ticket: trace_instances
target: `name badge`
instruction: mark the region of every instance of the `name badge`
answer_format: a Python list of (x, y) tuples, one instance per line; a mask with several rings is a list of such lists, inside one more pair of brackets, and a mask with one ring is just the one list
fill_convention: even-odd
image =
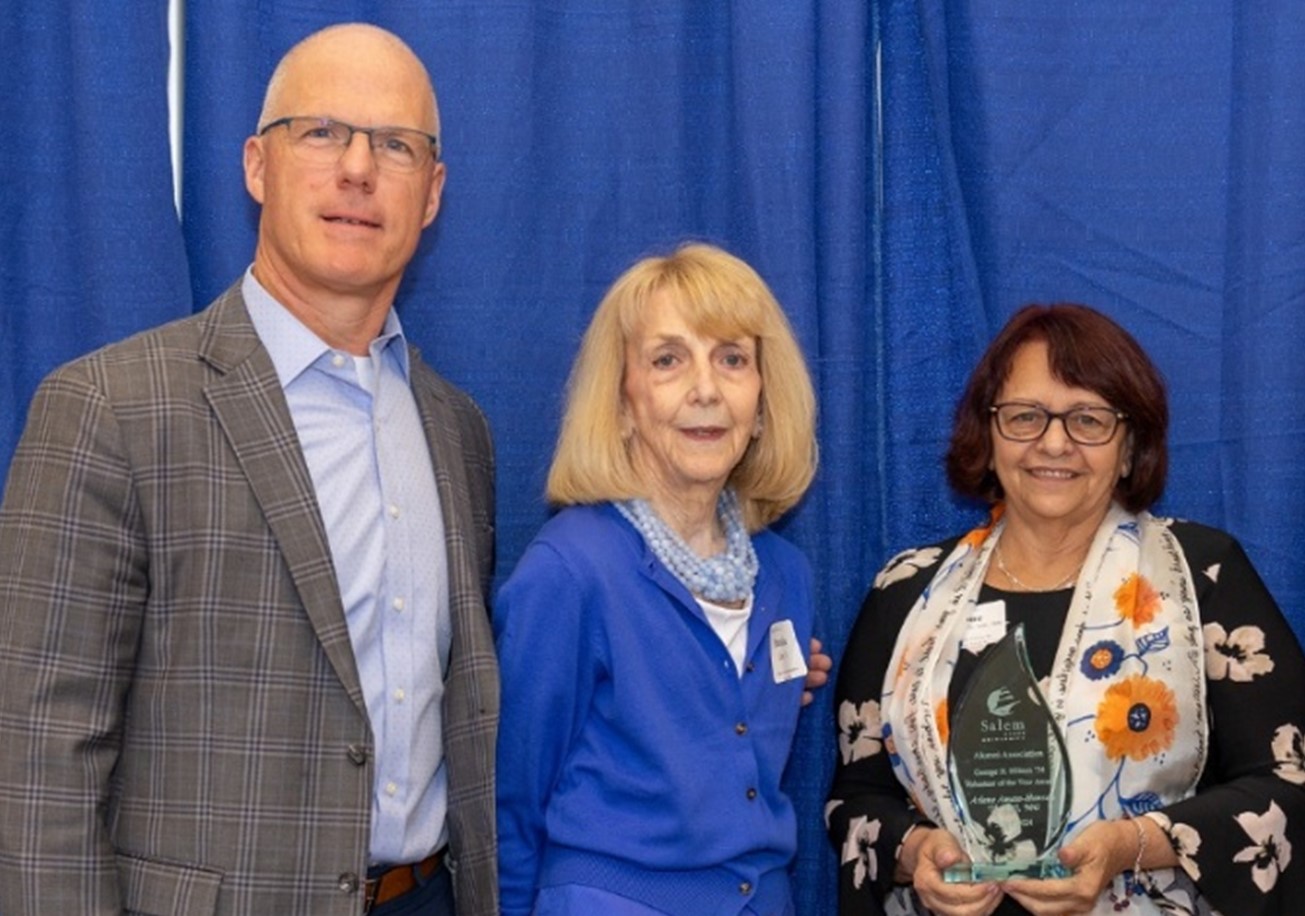
[(775, 683), (779, 684), (807, 675), (808, 669), (796, 636), (792, 621), (787, 619), (772, 623), (769, 632), (772, 669)]
[(996, 600), (975, 605), (966, 619), (966, 627), (960, 648), (977, 655), (986, 647), (995, 643), (1005, 636), (1007, 629), (1006, 609), (1004, 600)]

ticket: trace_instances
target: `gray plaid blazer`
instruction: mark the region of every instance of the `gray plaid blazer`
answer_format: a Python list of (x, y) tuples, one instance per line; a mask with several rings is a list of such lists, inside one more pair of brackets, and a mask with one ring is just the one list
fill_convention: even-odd
[[(372, 737), (325, 533), (307, 468), (271, 360), (256, 335), (237, 285), (200, 313), (98, 351), (55, 371), (39, 388), (12, 465), (0, 518), (0, 914), (357, 914), (362, 908), (373, 778)], [(474, 403), (415, 357), (411, 380), (433, 458), (445, 523), (453, 631), (443, 719), (450, 788), (451, 864), (460, 916), (497, 913), (493, 752), (500, 694), (486, 599), (493, 557), (493, 458), (486, 422)]]

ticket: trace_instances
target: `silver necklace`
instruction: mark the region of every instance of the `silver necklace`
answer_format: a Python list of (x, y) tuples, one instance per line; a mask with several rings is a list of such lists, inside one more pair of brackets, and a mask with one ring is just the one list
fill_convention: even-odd
[(997, 567), (1008, 580), (1020, 590), (1027, 592), (1057, 591), (1065, 588), (1074, 583), (1082, 566), (1081, 562), (1070, 575), (1060, 582), (1052, 586), (1044, 588), (1035, 588), (1023, 582), (1008, 569), (1003, 560), (1000, 544), (998, 544), (994, 552)]

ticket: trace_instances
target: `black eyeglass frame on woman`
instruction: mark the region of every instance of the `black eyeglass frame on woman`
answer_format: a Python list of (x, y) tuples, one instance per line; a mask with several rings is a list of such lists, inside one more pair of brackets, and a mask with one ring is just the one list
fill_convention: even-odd
[(1075, 407), (1063, 412), (1053, 412), (1039, 405), (1020, 402), (1001, 402), (988, 408), (994, 420), (998, 434), (1009, 441), (1020, 442), (1033, 442), (1043, 437), (1053, 420), (1060, 420), (1068, 438), (1077, 444), (1091, 447), (1109, 444), (1115, 437), (1120, 427), (1129, 418), (1126, 413), (1110, 407)]

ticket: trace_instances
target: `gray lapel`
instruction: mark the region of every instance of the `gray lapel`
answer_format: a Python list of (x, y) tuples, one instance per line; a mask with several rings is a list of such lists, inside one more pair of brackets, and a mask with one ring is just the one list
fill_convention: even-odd
[[(432, 461), (445, 531), (445, 545), (475, 543), (472, 533), (466, 530), (471, 523), (470, 486), (466, 476), (461, 431), (451, 408), (436, 385), (427, 383), (414, 371), (414, 393)], [(451, 548), (448, 552), (448, 574), (450, 579), (451, 613), (455, 615), (455, 636), (457, 628), (456, 616), (459, 610), (456, 599), (460, 583), (477, 580), (475, 570), (458, 568), (460, 557)], [(471, 580), (463, 578), (469, 571)], [(420, 358), (413, 352), (414, 362)]]
[[(438, 383), (427, 372), (413, 372), (413, 387), (433, 465), (444, 524), (453, 635), (453, 645), (446, 680), (452, 693), (471, 682), (462, 680), (462, 675), (473, 679), (486, 664), (486, 655), (492, 658), (492, 636), (488, 636), (488, 625), (479, 567), (476, 556), (477, 535), (472, 505), (472, 490), (467, 469), (469, 443), (465, 442), (456, 409)], [(415, 367), (421, 358), (413, 350)]]
[(200, 356), (222, 375), (205, 388), (205, 394), (231, 446), (280, 549), (308, 617), (329, 660), (353, 702), (365, 716), (366, 709), (329, 546), (307, 465), (304, 459), (278, 377), (269, 356), (257, 337), (237, 285), (228, 290), (209, 310), (210, 319), (200, 342)]

